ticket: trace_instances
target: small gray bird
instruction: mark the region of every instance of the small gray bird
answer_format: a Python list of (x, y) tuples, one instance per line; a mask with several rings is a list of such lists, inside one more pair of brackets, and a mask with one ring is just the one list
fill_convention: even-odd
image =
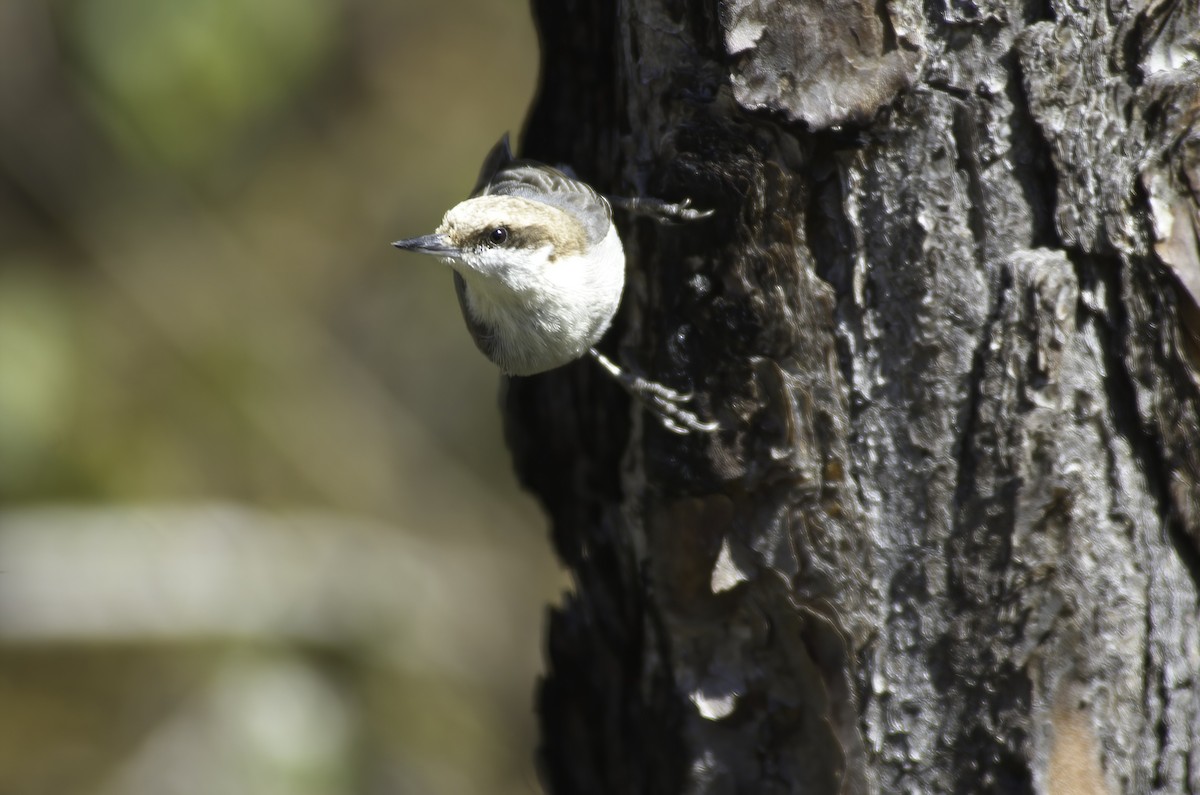
[[(433, 234), (392, 243), (399, 249), (440, 257), (453, 268), (456, 291), (466, 324), (478, 348), (508, 375), (529, 375), (544, 372), (589, 354), (633, 395), (653, 410), (668, 429), (679, 433), (716, 430), (716, 422), (705, 422), (684, 406), (692, 397), (625, 371), (593, 347), (608, 329), (619, 304), (625, 277), (625, 256), (612, 215), (611, 202), (586, 184), (542, 163), (514, 159), (506, 133), (486, 157), (472, 197), (451, 208)], [(694, 220), (712, 213), (651, 199), (613, 199), (616, 206), (665, 220)]]

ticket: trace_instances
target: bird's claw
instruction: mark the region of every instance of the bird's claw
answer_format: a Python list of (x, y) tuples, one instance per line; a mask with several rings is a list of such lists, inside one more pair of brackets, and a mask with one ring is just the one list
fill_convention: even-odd
[(703, 421), (698, 414), (684, 406), (693, 400), (692, 392), (681, 393), (662, 384), (626, 371), (593, 347), (588, 353), (633, 396), (655, 415), (667, 430), (682, 435), (694, 432), (714, 432), (721, 426), (715, 421)]
[(692, 208), (690, 198), (676, 203), (646, 197), (606, 197), (612, 206), (632, 213), (649, 217), (660, 223), (671, 223), (696, 221), (712, 216), (715, 212), (711, 209), (700, 210)]
[(714, 210), (710, 209), (701, 210), (692, 208), (691, 198), (686, 198), (680, 203), (665, 203), (657, 208), (657, 213), (661, 215), (661, 220), (695, 221), (714, 215)]
[(719, 425), (715, 420), (705, 421), (701, 420), (699, 415), (684, 406), (694, 397), (689, 393), (680, 393), (658, 384), (652, 384), (656, 389), (647, 392), (643, 397), (643, 402), (650, 411), (654, 413), (664, 427), (671, 432), (683, 435), (693, 432), (713, 432), (719, 429)]

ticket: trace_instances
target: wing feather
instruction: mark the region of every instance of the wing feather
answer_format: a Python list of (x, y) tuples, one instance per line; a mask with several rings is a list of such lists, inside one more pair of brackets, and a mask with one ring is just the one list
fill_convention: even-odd
[(523, 198), (556, 207), (569, 213), (583, 224), (589, 245), (596, 245), (605, 239), (612, 221), (611, 208), (607, 200), (584, 182), (572, 178), (560, 170), (535, 161), (513, 158), (507, 132), (486, 157), (472, 196), (489, 195), (507, 195)]

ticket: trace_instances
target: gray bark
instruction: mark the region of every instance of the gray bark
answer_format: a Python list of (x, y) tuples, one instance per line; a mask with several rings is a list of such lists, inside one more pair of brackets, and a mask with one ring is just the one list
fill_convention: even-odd
[(606, 193), (688, 198), (717, 212), (710, 222), (671, 228), (625, 223), (630, 278), (621, 315), (603, 347), (618, 360), (675, 387), (691, 387), (723, 430), (681, 438), (664, 431), (586, 361), (535, 379), (512, 379), (505, 396), (509, 438), (518, 472), (549, 510), (556, 547), (578, 587), (550, 617), (546, 677), (539, 690), (544, 782), (551, 793), (1200, 793), (1200, 378), (1197, 374), (1200, 198), (1200, 16), (1194, 3), (932, 2), (625, 1), (537, 0), (543, 82), (526, 130), (523, 155), (571, 165)]

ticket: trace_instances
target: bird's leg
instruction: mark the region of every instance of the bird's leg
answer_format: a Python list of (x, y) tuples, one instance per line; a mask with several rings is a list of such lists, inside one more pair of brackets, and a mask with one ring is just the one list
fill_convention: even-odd
[(671, 203), (657, 199), (642, 197), (617, 197), (605, 196), (612, 207), (651, 218), (661, 223), (673, 223), (699, 220), (711, 216), (714, 210), (701, 210), (692, 208), (690, 198), (678, 203)]
[[(720, 428), (716, 421), (704, 421), (685, 405), (692, 401), (693, 395), (678, 392), (656, 382), (626, 371), (592, 347), (588, 353), (633, 396), (654, 414), (665, 428), (675, 433), (712, 432)], [(648, 197), (606, 197), (611, 206), (631, 213), (648, 217), (660, 223), (674, 223), (700, 220), (713, 214), (713, 210), (700, 210), (692, 208), (690, 198), (676, 204)]]
[(693, 395), (678, 392), (658, 383), (626, 371), (592, 347), (588, 353), (633, 396), (654, 413), (665, 427), (674, 433), (685, 434), (695, 431), (712, 432), (720, 429), (717, 421), (702, 421), (697, 414), (684, 406), (692, 400)]

